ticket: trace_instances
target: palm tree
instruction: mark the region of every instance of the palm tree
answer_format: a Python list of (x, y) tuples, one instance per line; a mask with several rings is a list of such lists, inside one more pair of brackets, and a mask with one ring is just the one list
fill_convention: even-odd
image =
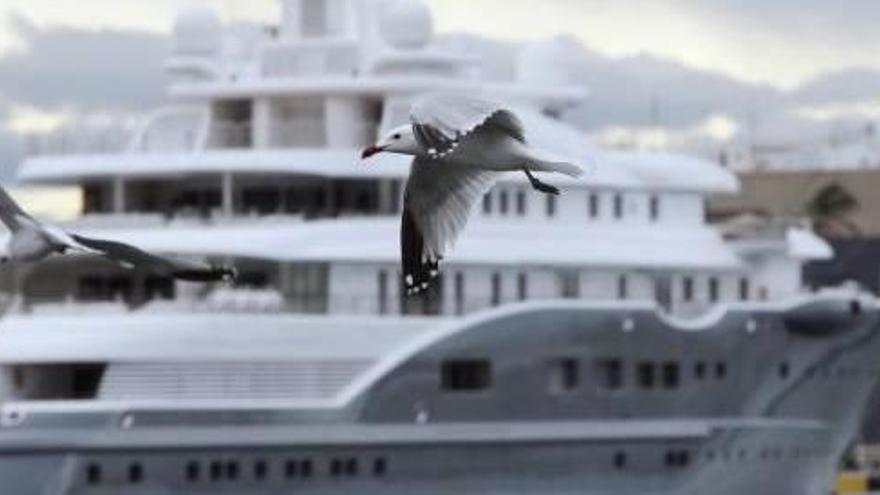
[(821, 188), (805, 206), (806, 213), (811, 219), (817, 232), (825, 238), (861, 237), (861, 230), (847, 217), (853, 212), (859, 209), (860, 205), (856, 197), (851, 194), (847, 189), (838, 183), (834, 182)]

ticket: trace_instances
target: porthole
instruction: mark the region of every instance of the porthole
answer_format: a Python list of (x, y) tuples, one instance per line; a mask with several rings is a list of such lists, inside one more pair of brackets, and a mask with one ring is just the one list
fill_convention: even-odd
[(186, 466), (186, 479), (191, 482), (195, 482), (199, 480), (200, 476), (200, 466), (198, 462), (194, 461), (190, 461)]
[(307, 478), (311, 476), (313, 472), (313, 464), (311, 460), (306, 459), (301, 462), (300, 467), (300, 473), (303, 478)]
[(253, 470), (254, 478), (259, 481), (264, 480), (267, 476), (268, 472), (268, 468), (267, 464), (265, 460), (260, 459), (254, 462)]
[(234, 461), (228, 461), (226, 464), (226, 476), (229, 480), (234, 481), (238, 479), (240, 470), (238, 462)]
[(330, 469), (330, 474), (335, 477), (337, 477), (341, 475), (343, 471), (343, 465), (341, 460), (337, 459), (332, 459)]
[(625, 452), (617, 452), (614, 456), (613, 463), (615, 468), (619, 470), (624, 469), (627, 463), (627, 456)]
[(779, 374), (780, 378), (784, 379), (788, 378), (788, 377), (790, 373), (790, 367), (788, 363), (784, 362), (780, 364), (779, 369)]
[(701, 361), (694, 364), (694, 375), (697, 380), (704, 380), (706, 373), (706, 363)]
[(88, 464), (86, 471), (86, 479), (89, 484), (97, 484), (101, 482), (102, 478), (102, 472), (101, 467), (97, 464)]
[(139, 483), (143, 480), (143, 466), (139, 463), (133, 463), (129, 466), (128, 473), (128, 478), (129, 482), (134, 484)]
[(298, 463), (293, 460), (287, 460), (285, 464), (285, 476), (290, 479), (297, 477), (298, 471)]
[(223, 474), (223, 464), (219, 461), (213, 461), (210, 465), (210, 477), (212, 481), (221, 481)]
[(387, 471), (387, 463), (385, 458), (381, 457), (375, 459), (373, 463), (373, 472), (374, 476), (379, 477), (384, 477)]
[(358, 467), (357, 460), (353, 458), (349, 458), (345, 464), (345, 474), (348, 476), (356, 476), (358, 471)]

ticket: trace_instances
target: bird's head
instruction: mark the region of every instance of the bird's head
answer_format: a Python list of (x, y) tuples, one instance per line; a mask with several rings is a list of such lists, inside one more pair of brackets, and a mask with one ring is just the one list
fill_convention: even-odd
[(403, 125), (392, 130), (387, 134), (377, 143), (365, 149), (362, 154), (362, 159), (366, 159), (379, 153), (385, 152), (412, 155), (418, 154), (419, 150), (411, 125)]

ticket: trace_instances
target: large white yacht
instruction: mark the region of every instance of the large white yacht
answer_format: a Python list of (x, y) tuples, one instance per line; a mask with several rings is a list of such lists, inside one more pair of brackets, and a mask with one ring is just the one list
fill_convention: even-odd
[[(830, 248), (804, 224), (705, 223), (705, 197), (737, 191), (736, 176), (716, 164), (685, 156), (597, 150), (560, 116), (587, 96), (556, 64), (554, 42), (529, 43), (503, 64), (508, 75), (486, 72), (481, 54), (433, 37), (431, 10), (416, 0), (284, 0), (278, 26), (228, 25), (204, 8), (180, 14), (168, 63), (171, 104), (152, 113), (120, 149), (54, 139), (21, 166), (19, 179), (28, 184), (81, 186), (83, 210), (75, 228), (158, 252), (234, 264), (241, 272), (236, 285), (197, 286), (130, 271), (91, 258), (59, 258), (39, 265), (3, 267), (3, 285), (10, 299), (0, 329), (0, 484), (18, 493), (545, 493), (824, 494), (879, 373), (872, 357), (879, 331), (874, 301), (854, 293), (806, 294), (801, 289), (800, 264), (832, 255)], [(560, 198), (533, 193), (523, 178), (512, 174), (487, 195), (449, 258), (437, 287), (419, 297), (404, 297), (399, 277), (398, 218), (408, 162), (393, 156), (362, 165), (358, 153), (383, 131), (407, 122), (409, 102), (428, 90), (490, 94), (522, 112), (534, 132), (533, 144), (590, 166), (582, 179), (548, 177), (564, 191)]]

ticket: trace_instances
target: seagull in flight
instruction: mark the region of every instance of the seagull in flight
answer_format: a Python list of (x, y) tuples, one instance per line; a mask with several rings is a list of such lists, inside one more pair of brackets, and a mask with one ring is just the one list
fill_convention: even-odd
[(472, 208), (483, 195), (490, 190), (501, 174), (507, 172), (524, 172), (535, 191), (558, 196), (560, 190), (535, 178), (533, 172), (554, 172), (576, 177), (583, 173), (581, 167), (547, 155), (529, 146), (523, 124), (514, 112), (495, 102), (477, 98), (449, 94), (425, 96), (414, 103), (410, 113), (411, 124), (395, 128), (376, 144), (365, 149), (362, 154), (362, 160), (383, 152), (414, 156), (409, 178), (405, 189), (401, 228), (401, 256), (403, 280), (409, 295), (425, 291), (439, 272), (439, 263), (466, 223)]
[(148, 253), (136, 247), (115, 241), (96, 239), (66, 232), (57, 226), (40, 223), (22, 209), (2, 187), (0, 187), (0, 220), (11, 231), (5, 252), (0, 258), (0, 262), (38, 262), (54, 254), (66, 254), (71, 251), (105, 257), (128, 269), (138, 268), (159, 275), (192, 282), (207, 282), (228, 281), (235, 278), (236, 273), (233, 268), (208, 266), (203, 264), (171, 259)]

